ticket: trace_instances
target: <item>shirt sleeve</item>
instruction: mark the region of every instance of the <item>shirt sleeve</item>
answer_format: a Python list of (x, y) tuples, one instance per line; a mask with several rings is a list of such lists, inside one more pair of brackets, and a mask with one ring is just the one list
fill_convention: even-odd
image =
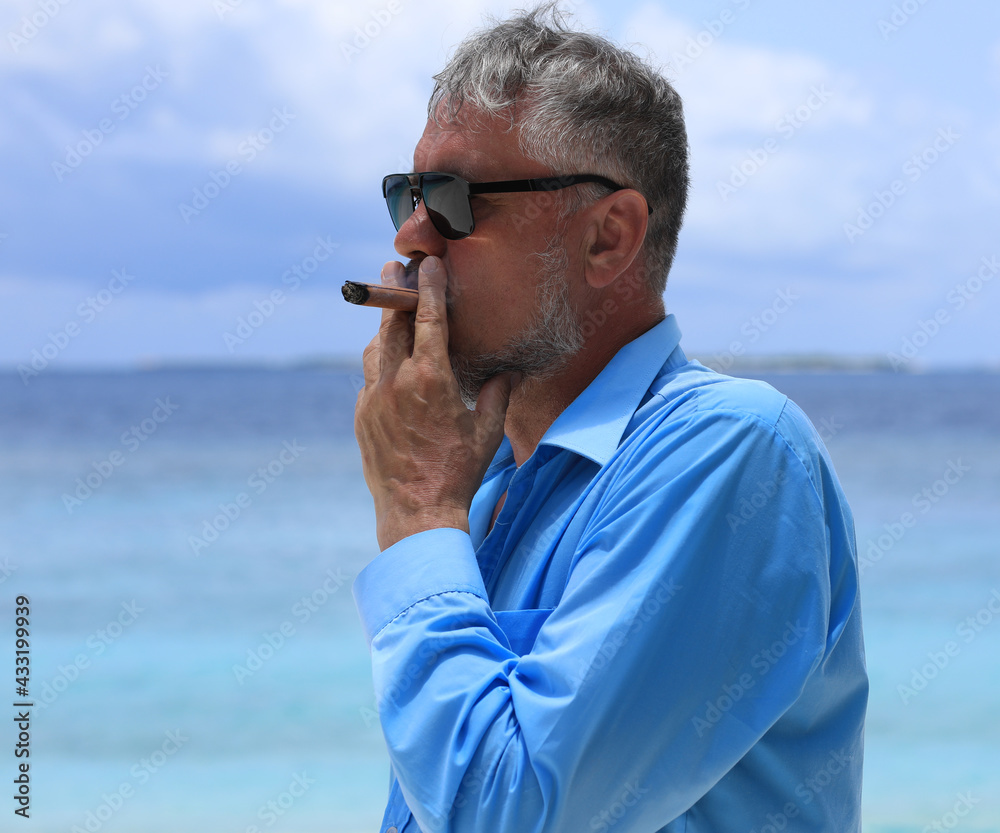
[(609, 808), (628, 813), (629, 828), (656, 830), (688, 809), (728, 772), (795, 702), (827, 650), (830, 633), (830, 523), (845, 524), (845, 509), (823, 491), (824, 456), (791, 444), (775, 425), (745, 413), (711, 411), (641, 429), (646, 433), (623, 446), (600, 480), (562, 599), (540, 629), (532, 649), (521, 657), (512, 650), (488, 603), (469, 536), (457, 530), (432, 530), (402, 540), (373, 560), (356, 581), (355, 594), (370, 641), (380, 718), (394, 771), (414, 817), (423, 831), (536, 831), (609, 829)]

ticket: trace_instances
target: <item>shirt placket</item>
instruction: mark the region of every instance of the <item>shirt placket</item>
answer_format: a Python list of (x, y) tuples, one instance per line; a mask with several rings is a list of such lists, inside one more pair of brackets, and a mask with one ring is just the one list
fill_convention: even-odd
[(397, 779), (393, 777), (389, 798), (380, 829), (380, 833), (410, 833), (417, 828), (415, 824), (407, 826), (412, 819), (412, 813), (407, 806)]
[(522, 511), (531, 495), (540, 469), (552, 455), (552, 449), (542, 447), (514, 472), (508, 487), (503, 506), (493, 526), (477, 553), (477, 559), (490, 602), (494, 603), (494, 595), (500, 574), (520, 540), (523, 530), (529, 527), (538, 508)]

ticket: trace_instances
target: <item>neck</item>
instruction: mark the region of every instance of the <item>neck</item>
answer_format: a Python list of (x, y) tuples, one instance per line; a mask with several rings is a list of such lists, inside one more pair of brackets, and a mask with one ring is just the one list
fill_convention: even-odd
[(533, 453), (544, 434), (556, 419), (593, 381), (621, 348), (663, 320), (665, 313), (661, 305), (641, 318), (634, 320), (633, 325), (614, 334), (599, 331), (552, 376), (542, 378), (530, 377), (523, 380), (512, 392), (505, 422), (505, 433), (511, 442), (516, 466), (522, 465)]

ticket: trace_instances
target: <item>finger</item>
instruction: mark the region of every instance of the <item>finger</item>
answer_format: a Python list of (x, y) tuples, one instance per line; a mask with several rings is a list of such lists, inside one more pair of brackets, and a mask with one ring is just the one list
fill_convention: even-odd
[(495, 452), (503, 437), (506, 413), (509, 403), (512, 389), (520, 379), (520, 374), (504, 373), (489, 380), (482, 387), (476, 405), (477, 428), (482, 444)]
[(366, 387), (373, 385), (379, 379), (381, 362), (380, 335), (376, 335), (370, 342), (365, 349), (363, 353), (363, 374)]
[(440, 259), (430, 255), (421, 262), (418, 279), (419, 300), (414, 322), (413, 349), (414, 360), (421, 357), (439, 361), (447, 361), (448, 331), (446, 299), (447, 273)]
[(403, 286), (404, 267), (399, 261), (390, 261), (385, 263), (381, 272), (381, 283), (393, 286)]
[[(379, 334), (380, 342), (380, 371), (391, 372), (410, 356), (413, 343), (413, 329), (409, 312), (385, 309), (382, 312)], [(404, 267), (399, 263), (394, 261), (385, 264), (381, 274), (382, 283), (395, 286), (404, 286)]]

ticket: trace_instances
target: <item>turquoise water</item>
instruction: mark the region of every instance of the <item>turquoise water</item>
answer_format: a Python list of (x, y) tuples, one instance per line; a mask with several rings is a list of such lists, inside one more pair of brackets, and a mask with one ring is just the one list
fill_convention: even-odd
[[(13, 668), (13, 599), (23, 593), (31, 599), (32, 649), (31, 820), (15, 819), (10, 798), (0, 803), (0, 830), (213, 831), (363, 831), (377, 828), (387, 785), (387, 760), (375, 715), (367, 652), (351, 598), (350, 581), (376, 552), (371, 507), (351, 429), (354, 387), (347, 371), (256, 371), (42, 374), (26, 388), (15, 375), (0, 376), (0, 642)], [(873, 833), (916, 833), (937, 822), (943, 829), (1000, 830), (1000, 619), (1000, 581), (1000, 375), (776, 375), (768, 380), (800, 402), (823, 432), (854, 510), (862, 555), (865, 628), (872, 688), (867, 738), (865, 828)], [(0, 713), (0, 774), (8, 785), (15, 776), (13, 707)], [(8, 673), (3, 700), (13, 694), (13, 673)]]

